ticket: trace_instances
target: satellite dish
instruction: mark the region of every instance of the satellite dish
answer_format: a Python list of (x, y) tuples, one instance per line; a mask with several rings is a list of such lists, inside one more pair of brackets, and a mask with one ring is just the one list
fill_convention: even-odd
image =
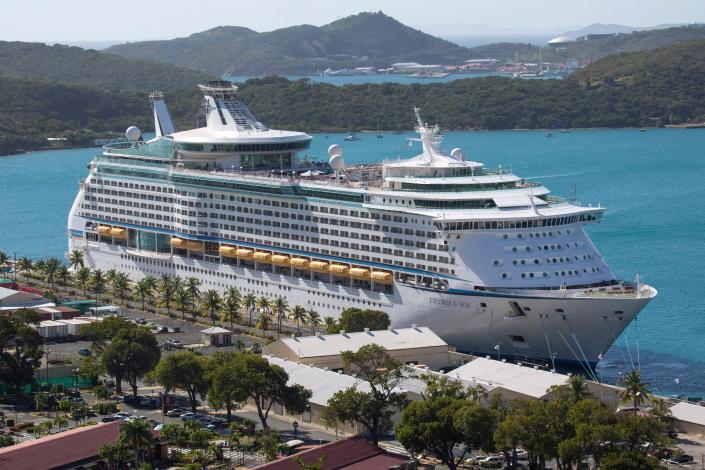
[(342, 156), (343, 154), (343, 150), (341, 146), (337, 144), (334, 144), (328, 147), (328, 154), (331, 158), (335, 156)]
[(464, 161), (465, 158), (464, 153), (461, 148), (457, 147), (452, 150), (450, 154), (453, 158), (459, 161)]
[(126, 130), (125, 135), (128, 141), (133, 142), (134, 142), (138, 141), (141, 135), (141, 132), (139, 128), (135, 126), (131, 126)]

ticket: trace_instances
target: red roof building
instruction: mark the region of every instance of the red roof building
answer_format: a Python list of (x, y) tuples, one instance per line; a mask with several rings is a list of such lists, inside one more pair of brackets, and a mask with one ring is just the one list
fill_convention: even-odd
[(120, 438), (120, 421), (87, 426), (74, 429), (0, 449), (0, 469), (25, 470), (48, 470), (71, 469), (78, 467), (91, 468), (93, 464), (100, 460), (99, 453), (101, 445), (108, 443), (113, 444)]
[(391, 468), (403, 468), (404, 464), (411, 460), (407, 457), (390, 453), (376, 446), (361, 436), (356, 436), (345, 439), (334, 441), (288, 457), (256, 467), (259, 470), (298, 470), (300, 467), (294, 459), (301, 458), (306, 465), (316, 463), (321, 456), (326, 456), (323, 465), (323, 470), (337, 470), (341, 469), (352, 470), (387, 470)]

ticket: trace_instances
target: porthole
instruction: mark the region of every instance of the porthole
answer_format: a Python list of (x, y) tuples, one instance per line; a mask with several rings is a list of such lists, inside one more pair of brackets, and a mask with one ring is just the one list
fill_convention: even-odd
[(534, 262), (534, 264), (538, 265), (540, 263), (538, 259), (535, 259)]
[(518, 261), (517, 260), (513, 260), (515, 261), (512, 261), (512, 263), (515, 267), (516, 266)]
[(506, 273), (502, 273), (502, 278), (505, 279), (509, 278), (509, 274), (505, 272)]
[(494, 266), (498, 266), (500, 265), (500, 261), (498, 260), (494, 260), (493, 263)]
[(521, 273), (521, 277), (524, 278), (526, 277), (526, 273)]
[(522, 234), (517, 234), (517, 238), (520, 239), (522, 238)]
[(520, 263), (521, 265), (525, 265), (525, 260), (521, 260)]
[(544, 278), (548, 277), (548, 273), (546, 272), (544, 272), (543, 275)]
[(529, 252), (531, 251), (531, 248), (527, 246), (525, 249), (528, 253)]
[(503, 239), (506, 239), (504, 240), (508, 239), (508, 235), (506, 234), (504, 234), (503, 237)]
[(515, 252), (517, 252), (518, 248), (517, 250), (517, 247), (512, 247), (512, 251)]
[(534, 277), (534, 273), (532, 272), (533, 273), (529, 273), (529, 277), (532, 278)]

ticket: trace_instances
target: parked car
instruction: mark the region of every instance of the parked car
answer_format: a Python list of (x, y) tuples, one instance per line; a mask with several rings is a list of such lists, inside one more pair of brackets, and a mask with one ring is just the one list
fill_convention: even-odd
[(684, 464), (691, 463), (695, 460), (694, 459), (691, 455), (686, 454), (682, 454), (677, 456), (673, 456), (667, 460), (667, 463), (672, 464)]
[(172, 345), (170, 346), (176, 349), (182, 349), (184, 346), (182, 342), (180, 340), (176, 339), (172, 339), (166, 342)]
[(119, 420), (124, 420), (132, 417), (132, 414), (128, 412), (122, 411), (121, 411), (114, 414), (113, 417)]
[(185, 421), (188, 420), (192, 420), (196, 418), (197, 416), (197, 414), (192, 412), (187, 412), (180, 415), (180, 419)]
[(101, 418), (101, 422), (104, 423), (116, 421), (122, 419), (112, 415), (114, 416), (108, 416)]
[(136, 320), (136, 322), (137, 324), (142, 325), (146, 325), (148, 323), (146, 319), (142, 317), (141, 317)]
[(79, 349), (77, 352), (80, 356), (87, 357), (92, 355), (92, 352), (87, 348), (81, 348), (83, 349)]
[(156, 329), (156, 333), (159, 334), (166, 333), (168, 332), (168, 328), (165, 326), (157, 326)]
[(180, 408), (176, 408), (167, 412), (166, 415), (169, 417), (180, 417), (189, 411)]

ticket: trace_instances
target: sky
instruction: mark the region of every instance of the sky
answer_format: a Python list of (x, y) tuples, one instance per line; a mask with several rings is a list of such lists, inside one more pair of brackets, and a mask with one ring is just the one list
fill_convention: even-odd
[(132, 41), (181, 37), (221, 25), (245, 26), (260, 32), (303, 23), (321, 25), (358, 12), (380, 10), (406, 24), (438, 34), (446, 27), (450, 34), (489, 34), (496, 30), (498, 34), (557, 33), (595, 23), (614, 23), (635, 26), (648, 26), (665, 23), (686, 23), (705, 22), (705, 0), (440, 0), (432, 3), (427, 0), (205, 0), (124, 0), (120, 1), (94, 0), (0, 0), (0, 40), (49, 42), (90, 41)]

